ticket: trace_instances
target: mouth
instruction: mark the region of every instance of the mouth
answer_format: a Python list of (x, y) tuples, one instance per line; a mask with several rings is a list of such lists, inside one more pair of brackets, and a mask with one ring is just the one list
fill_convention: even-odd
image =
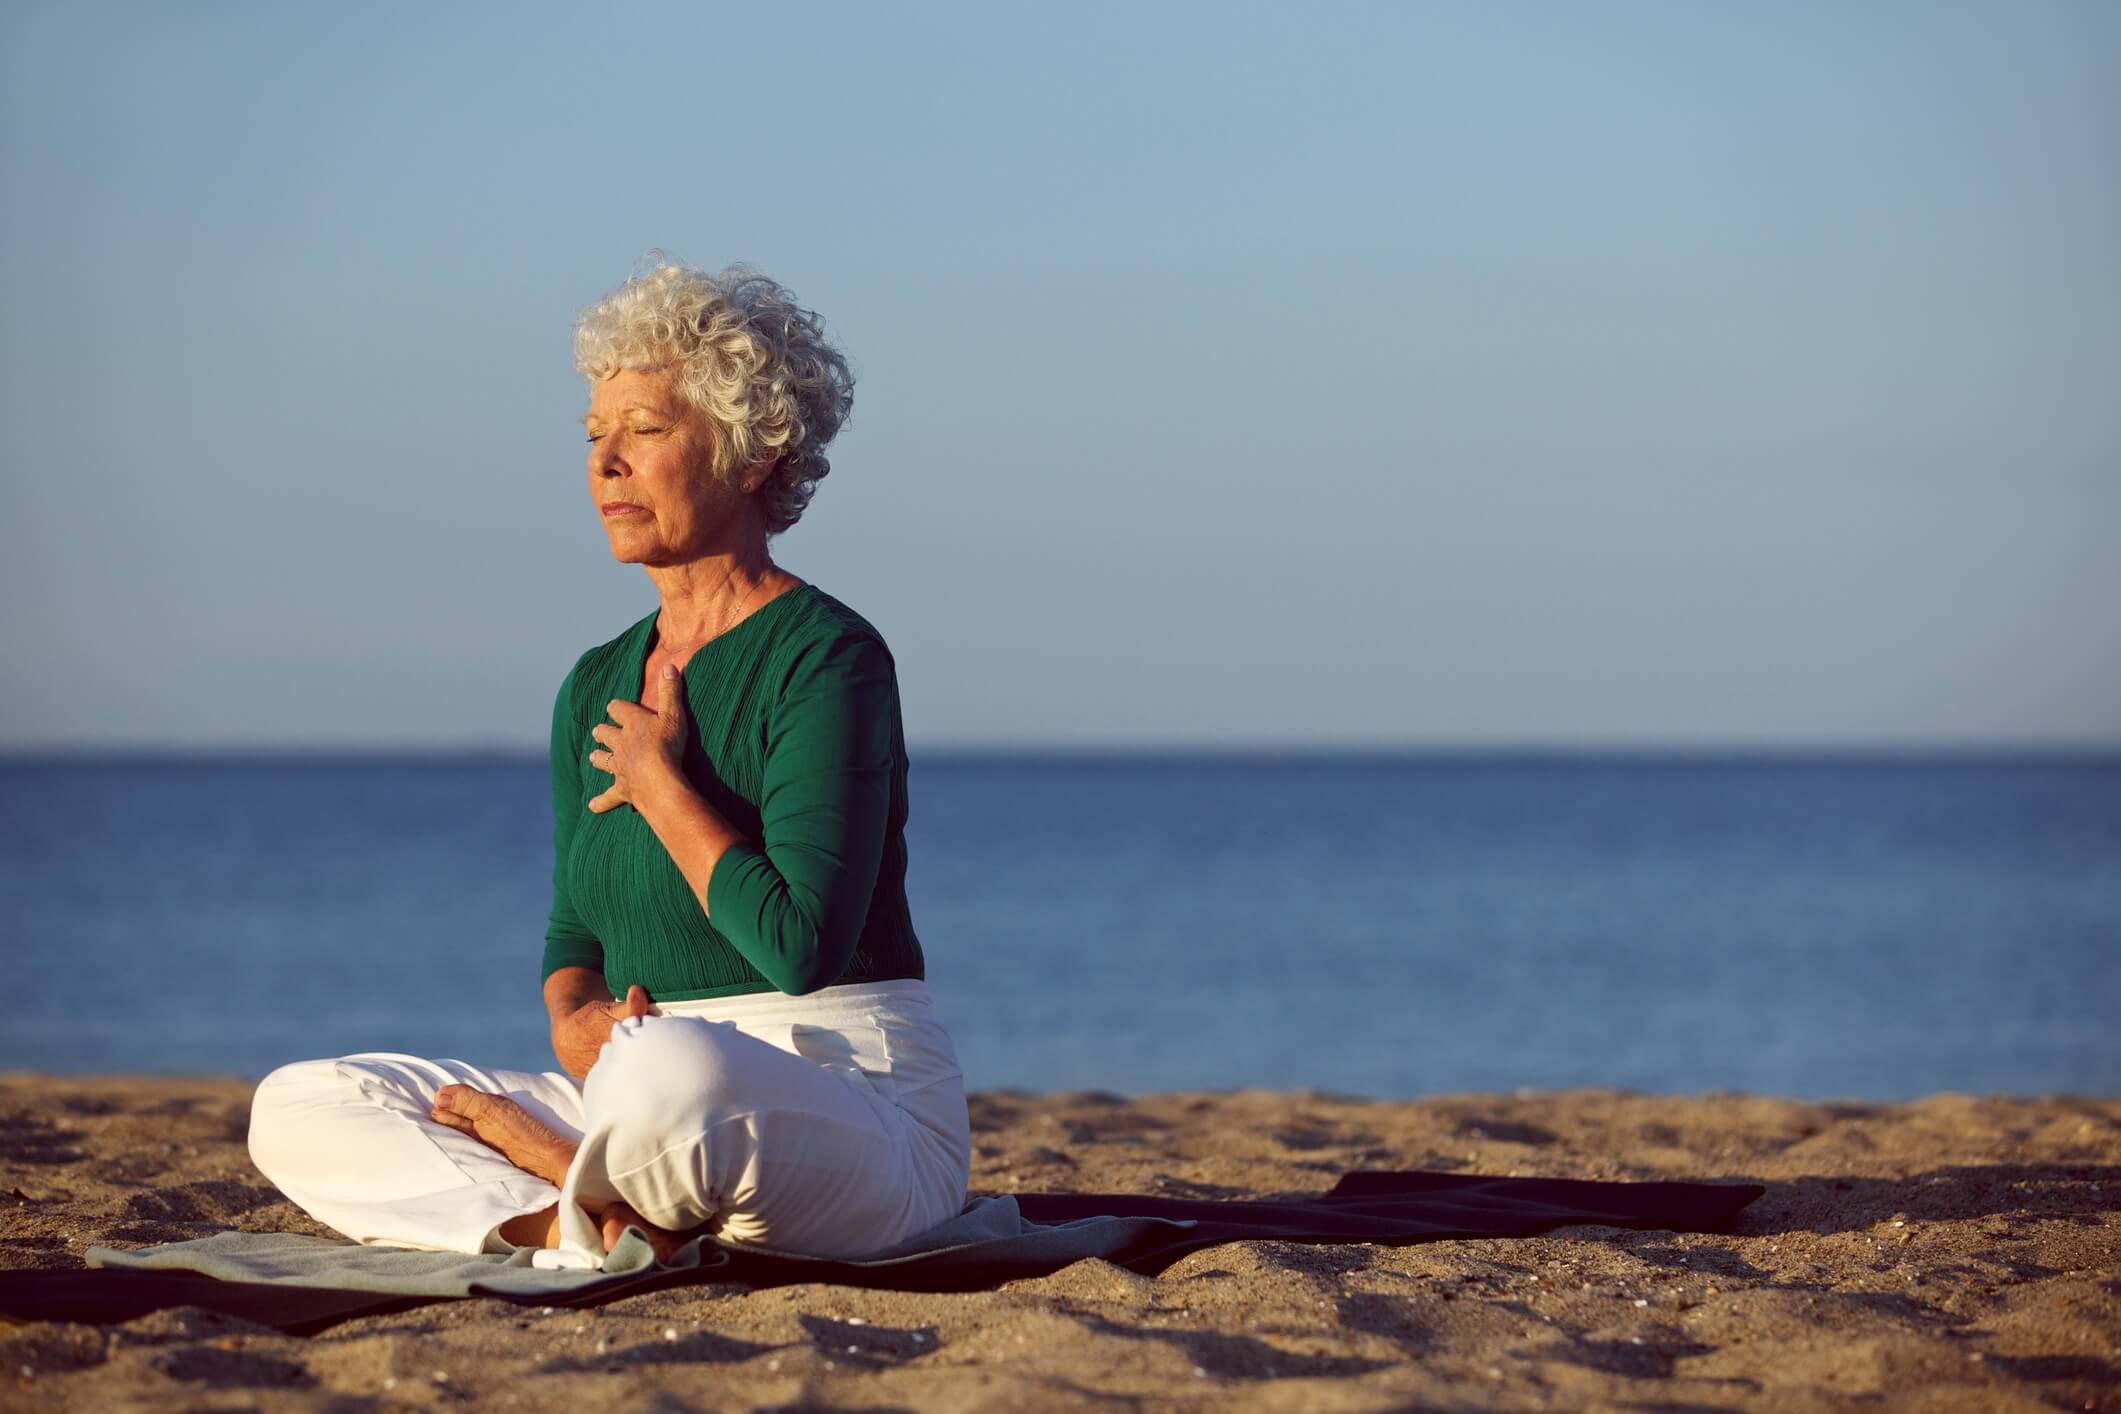
[(645, 508), (629, 503), (612, 502), (603, 504), (601, 508), (603, 515), (607, 518), (618, 517), (635, 514), (646, 514)]

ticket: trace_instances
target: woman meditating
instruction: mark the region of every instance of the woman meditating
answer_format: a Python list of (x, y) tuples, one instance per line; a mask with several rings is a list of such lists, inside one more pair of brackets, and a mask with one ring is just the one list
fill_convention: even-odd
[(361, 1242), (469, 1252), (555, 1248), (538, 1263), (595, 1267), (631, 1226), (664, 1258), (695, 1234), (819, 1257), (861, 1257), (957, 1216), (966, 1202), (971, 1138), (961, 1070), (929, 994), (906, 895), (907, 760), (892, 656), (877, 631), (845, 603), (771, 562), (767, 540), (797, 522), (830, 467), (824, 450), (852, 408), (849, 366), (785, 288), (742, 266), (715, 275), (665, 264), (581, 313), (574, 332), (575, 365), (589, 383), (587, 488), (616, 560), (642, 565), (659, 593), (659, 609), (578, 658), (556, 695), (549, 743), (555, 855), (542, 984), (558, 1072), (526, 1073), (382, 1052), (291, 1064), (266, 1077), (254, 1100), (248, 1145), (258, 1169), (312, 1217)]

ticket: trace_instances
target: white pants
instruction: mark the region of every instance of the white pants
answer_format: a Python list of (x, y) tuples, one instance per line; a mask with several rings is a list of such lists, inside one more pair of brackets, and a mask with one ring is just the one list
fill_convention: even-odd
[[(315, 1219), (360, 1242), (466, 1253), (514, 1250), (497, 1229), (512, 1218), (559, 1204), (561, 1246), (538, 1264), (599, 1267), (604, 1255), (600, 1230), (587, 1209), (623, 1199), (656, 1226), (679, 1231), (703, 1224), (721, 1240), (822, 1257), (860, 1257), (956, 1217), (966, 1201), (972, 1143), (962, 1073), (923, 980), (898, 979), (828, 987), (801, 997), (775, 992), (656, 1004), (661, 1014), (619, 1022), (584, 1082), (560, 1072), (485, 1070), (463, 1062), (377, 1052), (290, 1064), (265, 1077), (254, 1098), (248, 1148), (259, 1171)], [(435, 1093), (452, 1082), (507, 1096), (580, 1145), (562, 1189), (515, 1167), (492, 1148), (429, 1117)]]

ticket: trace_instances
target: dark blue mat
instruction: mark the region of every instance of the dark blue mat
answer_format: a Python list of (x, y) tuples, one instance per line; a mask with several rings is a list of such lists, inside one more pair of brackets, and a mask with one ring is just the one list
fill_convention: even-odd
[[(913, 1291), (972, 1291), (1047, 1273), (1082, 1258), (1053, 1230), (1072, 1223), (1105, 1232), (1099, 1257), (1152, 1276), (1192, 1250), (1239, 1240), (1400, 1245), (1448, 1238), (1522, 1236), (1576, 1224), (1694, 1232), (1726, 1231), (1742, 1209), (1766, 1191), (1760, 1183), (1632, 1182), (1489, 1176), (1425, 1171), (1353, 1171), (1324, 1194), (1293, 1200), (1202, 1200), (1127, 1194), (1016, 1194), (1020, 1232), (905, 1255), (852, 1261), (799, 1257), (702, 1242), (691, 1265), (588, 1274), (570, 1291), (507, 1290), (474, 1282), (465, 1293), (539, 1305), (592, 1305), (649, 1290), (706, 1282), (738, 1282), (760, 1287), (813, 1281)], [(113, 1323), (175, 1305), (207, 1308), (298, 1334), (312, 1333), (352, 1317), (401, 1310), (447, 1297), (271, 1282), (230, 1281), (175, 1271), (100, 1269), (0, 1273), (0, 1312), (15, 1319)], [(1119, 1224), (1085, 1222), (1113, 1218), (1162, 1220)]]

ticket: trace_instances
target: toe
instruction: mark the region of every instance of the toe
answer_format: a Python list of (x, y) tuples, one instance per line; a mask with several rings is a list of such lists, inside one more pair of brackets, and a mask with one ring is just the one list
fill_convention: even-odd
[(446, 1108), (475, 1122), (493, 1117), (498, 1109), (509, 1104), (502, 1098), (463, 1084), (452, 1084), (437, 1091), (436, 1102), (438, 1107)]

